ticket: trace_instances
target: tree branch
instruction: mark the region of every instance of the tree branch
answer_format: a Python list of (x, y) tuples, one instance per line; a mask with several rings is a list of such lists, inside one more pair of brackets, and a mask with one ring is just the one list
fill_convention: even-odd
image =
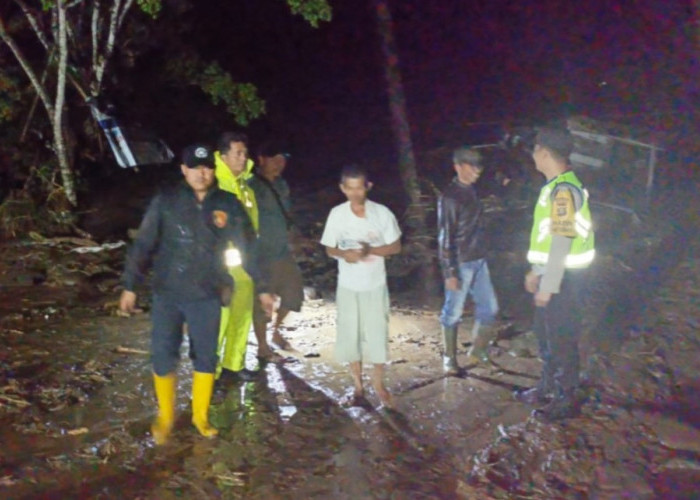
[(23, 0), (14, 0), (20, 7), (38, 38), (40, 42), (47, 51), (47, 53), (50, 49), (50, 45), (48, 40), (44, 32), (39, 26), (39, 24), (35, 16), (27, 6)]
[[(58, 22), (58, 65), (56, 94), (53, 123), (55, 128), (61, 131), (62, 127), (62, 116), (65, 99), (66, 70), (67, 64), (67, 40), (66, 17), (65, 7), (62, 0), (57, 0), (56, 6)], [(56, 137), (57, 143), (59, 142), (58, 137)]]
[(110, 10), (110, 14), (107, 40), (102, 53), (97, 55), (93, 60), (93, 66), (95, 73), (95, 79), (92, 85), (91, 92), (93, 96), (97, 96), (100, 92), (102, 81), (108, 60), (109, 60), (114, 50), (116, 36), (123, 22), (126, 15), (133, 4), (133, 0), (127, 0), (123, 3), (122, 0), (114, 0)]
[(9, 33), (7, 32), (4, 20), (0, 16), (0, 37), (10, 49), (21, 66), (34, 87), (35, 90), (41, 99), (51, 119), (53, 119), (53, 106), (44, 87), (40, 82), (39, 79), (27, 60), (23, 53)]
[[(34, 97), (23, 128), (19, 138), (19, 142), (23, 143), (27, 134), (36, 109), (39, 98), (38, 92)], [(41, 79), (41, 83), (42, 87), (44, 86), (54, 54), (53, 48), (49, 53), (46, 66), (43, 72)]]
[(53, 124), (53, 136), (62, 179), (62, 187), (67, 198), (73, 206), (77, 206), (77, 196), (75, 191), (74, 178), (72, 167), (69, 162), (62, 120), (65, 97), (66, 77), (68, 54), (66, 7), (63, 0), (56, 0), (56, 7), (58, 34), (57, 40), (58, 46), (58, 69)]
[(134, 0), (126, 0), (126, 2), (119, 17), (117, 25), (117, 30), (120, 28), (124, 20), (125, 15), (127, 14), (130, 9), (132, 5)]
[(119, 15), (119, 9), (121, 4), (121, 0), (113, 0), (113, 3), (110, 9), (110, 15), (107, 39), (106, 44), (102, 52), (98, 52), (97, 58), (93, 67), (94, 73), (94, 80), (91, 86), (91, 92), (92, 96), (98, 96), (101, 89), (101, 84), (106, 66), (106, 62), (113, 49), (114, 44), (116, 27)]
[(99, 12), (100, 13), (101, 4), (100, 0), (95, 0), (93, 6), (91, 20), (92, 59), (92, 65), (93, 71), (97, 67), (98, 63), (98, 46), (99, 40), (98, 33), (101, 27)]

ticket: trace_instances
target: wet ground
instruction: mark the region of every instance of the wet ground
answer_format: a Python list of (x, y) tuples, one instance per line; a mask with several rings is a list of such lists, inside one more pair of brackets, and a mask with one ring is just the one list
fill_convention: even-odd
[[(210, 418), (221, 434), (212, 442), (198, 437), (190, 423), (188, 394), (191, 374), (185, 345), (179, 372), (178, 421), (172, 443), (156, 449), (148, 435), (155, 408), (147, 353), (149, 325), (147, 313), (126, 318), (114, 315), (123, 247), (82, 254), (70, 250), (91, 245), (78, 240), (15, 242), (3, 245), (0, 272), (0, 423), (0, 495), (4, 498), (506, 498), (696, 498), (700, 476), (700, 371), (700, 256), (692, 189), (668, 196), (678, 202), (670, 220), (650, 214), (635, 222), (627, 213), (598, 211), (599, 254), (586, 304), (586, 334), (582, 340), (586, 403), (581, 417), (558, 424), (542, 424), (529, 417), (533, 408), (513, 401), (511, 390), (535, 384), (541, 366), (529, 327), (529, 301), (520, 284), (525, 268), (519, 248), (527, 244), (527, 208), (493, 203), (488, 217), (496, 248), (490, 265), (502, 307), (498, 338), (490, 349), (491, 365), (470, 368), (455, 378), (441, 373), (437, 298), (406, 291), (406, 278), (394, 278), (390, 336), (392, 359), (386, 378), (397, 399), (397, 411), (384, 410), (370, 389), (366, 407), (344, 406), (350, 384), (345, 368), (333, 362), (334, 300), (320, 273), (325, 268), (313, 251), (303, 265), (322, 297), (307, 300), (302, 311), (289, 317), (285, 334), (295, 347), (284, 363), (266, 365), (258, 382), (233, 385), (216, 392)], [(253, 335), (247, 365), (256, 366)], [(467, 335), (463, 332), (460, 359), (465, 357)], [(312, 237), (299, 247), (313, 248)], [(465, 331), (471, 314), (467, 308)]]

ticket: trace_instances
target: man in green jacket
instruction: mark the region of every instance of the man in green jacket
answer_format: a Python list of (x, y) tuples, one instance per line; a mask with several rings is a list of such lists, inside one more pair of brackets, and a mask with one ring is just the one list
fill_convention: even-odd
[[(252, 323), (255, 285), (253, 280), (241, 265), (229, 266), (229, 271), (235, 283), (234, 290), (229, 307), (222, 307), (218, 346), (219, 362), (217, 373), (219, 380), (246, 381), (256, 380), (257, 372), (245, 368), (245, 360), (248, 337)], [(249, 186), (247, 182), (251, 175), (253, 163), (248, 157), (248, 140), (246, 134), (235, 132), (224, 132), (217, 142), (217, 150), (214, 155), (215, 163), (215, 175), (220, 189), (234, 194), (242, 204), (257, 234), (258, 228), (258, 210), (254, 192)], [(261, 305), (265, 310), (271, 310), (272, 303)]]

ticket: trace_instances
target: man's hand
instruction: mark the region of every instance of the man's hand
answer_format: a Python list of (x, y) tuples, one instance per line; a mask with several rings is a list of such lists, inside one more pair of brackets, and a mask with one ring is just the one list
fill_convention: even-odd
[(135, 307), (136, 303), (136, 294), (132, 291), (127, 290), (123, 290), (119, 302), (119, 307), (120, 311), (129, 315), (134, 313), (136, 309)]
[(343, 251), (343, 257), (346, 262), (351, 263), (356, 263), (360, 261), (364, 257), (362, 249), (348, 249)]
[(534, 299), (535, 305), (538, 307), (546, 307), (548, 304), (551, 298), (552, 294), (551, 292), (544, 292), (540, 291), (535, 294)]
[(268, 318), (271, 318), (274, 311), (275, 297), (273, 294), (267, 293), (262, 293), (258, 295), (258, 297), (262, 308)]
[(361, 250), (361, 254), (362, 258), (363, 258), (367, 257), (370, 253), (371, 252), (371, 248), (370, 244), (365, 242), (361, 242), (361, 246), (362, 246)]
[(456, 277), (453, 277), (445, 279), (445, 288), (446, 290), (455, 291), (459, 290), (459, 279)]
[(532, 293), (537, 293), (541, 276), (530, 270), (525, 276), (524, 285), (527, 292)]

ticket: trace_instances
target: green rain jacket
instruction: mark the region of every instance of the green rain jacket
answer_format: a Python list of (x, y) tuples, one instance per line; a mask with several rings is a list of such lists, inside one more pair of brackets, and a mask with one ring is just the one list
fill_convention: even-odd
[(256, 232), (259, 232), (259, 219), (257, 203), (254, 192), (249, 186), (247, 182), (252, 176), (252, 172), (254, 164), (252, 160), (248, 159), (245, 170), (239, 175), (235, 176), (223, 160), (219, 151), (214, 153), (215, 159), (215, 174), (220, 189), (234, 194), (239, 200), (247, 213)]

